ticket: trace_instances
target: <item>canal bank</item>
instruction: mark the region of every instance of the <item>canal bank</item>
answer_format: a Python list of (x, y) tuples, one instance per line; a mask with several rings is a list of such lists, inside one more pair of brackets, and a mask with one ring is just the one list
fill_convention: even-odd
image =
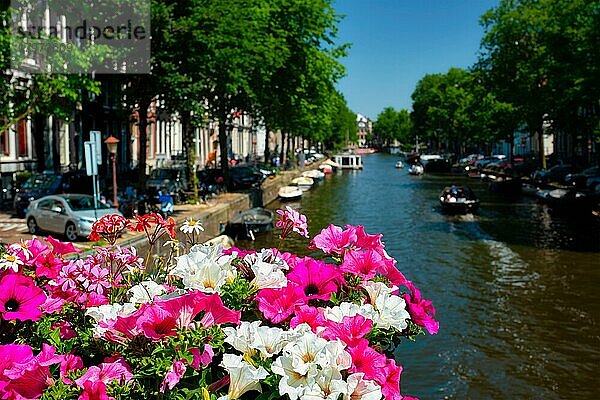
[[(265, 180), (260, 189), (249, 191), (245, 193), (222, 193), (201, 204), (179, 204), (175, 206), (173, 216), (179, 228), (186, 220), (193, 219), (201, 222), (204, 230), (200, 235), (200, 242), (209, 241), (223, 234), (225, 228), (228, 222), (241, 212), (258, 205), (267, 205), (278, 199), (278, 192), (281, 187), (289, 185), (292, 180), (302, 174), (298, 170), (279, 172), (275, 177)], [(145, 234), (137, 232), (129, 232), (117, 241), (120, 246), (144, 247), (146, 240)], [(178, 236), (182, 234), (178, 230)]]

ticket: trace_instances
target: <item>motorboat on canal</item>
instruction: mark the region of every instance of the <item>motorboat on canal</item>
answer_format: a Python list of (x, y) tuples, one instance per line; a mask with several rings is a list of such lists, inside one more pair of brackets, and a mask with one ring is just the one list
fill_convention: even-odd
[(400, 160), (396, 162), (395, 166), (396, 168), (400, 168), (400, 169), (404, 167), (404, 165), (402, 161)]
[(414, 165), (411, 165), (408, 169), (408, 173), (411, 175), (421, 175), (424, 173), (424, 169), (422, 165), (418, 164)]
[(303, 191), (297, 186), (284, 186), (279, 189), (278, 194), (280, 200), (285, 201), (289, 201), (298, 199), (302, 197), (303, 193)]
[(232, 237), (234, 240), (242, 238), (248, 238), (254, 240), (257, 234), (268, 232), (273, 229), (274, 213), (270, 210), (260, 207), (256, 207), (248, 210), (242, 211), (231, 220), (227, 225), (225, 231), (226, 235)]
[(466, 187), (449, 186), (451, 187), (445, 187), (441, 193), (439, 199), (443, 212), (450, 213), (458, 213), (463, 214), (476, 212), (481, 202), (479, 200), (471, 189)]
[(314, 184), (314, 180), (311, 178), (301, 176), (301, 177), (294, 178), (291, 182), (294, 186), (295, 185), (303, 191), (307, 191), (311, 189)]

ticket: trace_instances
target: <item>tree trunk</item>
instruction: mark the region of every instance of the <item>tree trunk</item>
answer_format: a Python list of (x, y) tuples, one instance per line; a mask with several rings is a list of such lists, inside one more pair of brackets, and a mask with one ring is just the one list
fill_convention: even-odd
[(188, 191), (192, 193), (193, 201), (198, 200), (198, 179), (196, 169), (196, 154), (194, 142), (194, 136), (195, 130), (191, 123), (191, 115), (190, 111), (184, 111), (182, 115), (183, 135), (183, 139), (186, 158), (187, 181)]
[(219, 137), (220, 157), (221, 169), (223, 173), (224, 183), (227, 189), (231, 190), (230, 174), (229, 173), (228, 157), (229, 153), (228, 144), (229, 135), (228, 134), (227, 117), (225, 113), (221, 112), (219, 119)]
[(146, 180), (147, 154), (147, 148), (148, 136), (147, 127), (148, 129), (147, 111), (152, 101), (145, 99), (138, 99), (139, 108), (138, 113), (139, 145), (140, 147), (138, 163), (138, 181), (140, 188), (145, 189)]
[(537, 128), (538, 137), (539, 155), (540, 161), (540, 165), (542, 169), (546, 169), (547, 165), (546, 164), (546, 160), (544, 152), (544, 137), (543, 130), (542, 126)]
[(52, 163), (54, 173), (59, 173), (61, 168), (60, 157), (60, 141), (59, 126), (59, 122), (57, 118), (53, 115), (52, 122), (52, 129), (51, 133), (52, 137), (52, 149), (51, 147), (52, 155)]
[(286, 135), (285, 131), (282, 130), (281, 133), (281, 145), (280, 160), (280, 164), (283, 168), (285, 165), (286, 157), (285, 144), (286, 140)]
[(269, 141), (270, 136), (269, 131), (270, 133), (269, 125), (265, 123), (265, 128), (266, 132), (265, 139), (264, 160), (265, 164), (270, 162), (270, 148), (269, 150), (270, 139)]

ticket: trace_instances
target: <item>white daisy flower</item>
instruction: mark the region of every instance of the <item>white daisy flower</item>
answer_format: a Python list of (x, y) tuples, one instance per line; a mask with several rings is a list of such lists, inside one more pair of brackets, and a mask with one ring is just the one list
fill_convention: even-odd
[(179, 230), (186, 234), (199, 234), (204, 231), (204, 229), (200, 221), (198, 220), (191, 219), (187, 219), (182, 225)]
[(3, 256), (0, 260), (0, 270), (7, 269), (5, 270), (11, 269), (15, 272), (18, 272), (20, 267), (23, 263), (20, 258), (12, 254), (7, 253), (3, 255)]

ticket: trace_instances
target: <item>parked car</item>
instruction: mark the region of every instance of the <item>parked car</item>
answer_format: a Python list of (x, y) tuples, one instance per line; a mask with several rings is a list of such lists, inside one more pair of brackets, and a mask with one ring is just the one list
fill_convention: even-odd
[(244, 165), (240, 165), (229, 168), (230, 175), (232, 188), (234, 190), (242, 190), (260, 186), (265, 179), (265, 175), (262, 174), (259, 169), (252, 166)]
[(13, 204), (16, 215), (22, 217), (26, 215), (30, 202), (44, 196), (63, 193), (70, 193), (93, 194), (93, 188), (92, 178), (86, 175), (84, 171), (70, 171), (63, 174), (47, 173), (40, 174), (36, 173), (31, 176), (16, 193)]
[(541, 170), (535, 171), (533, 175), (533, 179), (534, 183), (541, 184), (547, 184), (553, 182), (563, 184), (567, 175), (576, 172), (574, 167), (569, 164), (560, 164), (552, 167), (546, 170)]
[(121, 214), (120, 212), (98, 201), (95, 208), (93, 196), (81, 194), (62, 194), (60, 195), (49, 195), (33, 201), (30, 204), (26, 216), (27, 225), (28, 229), (31, 234), (36, 234), (40, 231), (63, 234), (68, 241), (74, 241), (81, 237), (87, 237), (91, 232), (92, 224), (99, 218), (108, 214)]
[(184, 168), (174, 168), (157, 168), (151, 171), (149, 178), (146, 183), (146, 190), (151, 193), (156, 193), (160, 192), (164, 195), (171, 195), (175, 203), (179, 203), (185, 196), (185, 192), (187, 191), (187, 177)]
[(600, 182), (600, 166), (596, 166), (587, 169), (579, 173), (571, 173), (565, 176), (565, 182), (567, 185), (574, 186), (578, 188), (592, 188), (590, 184), (594, 183)]

